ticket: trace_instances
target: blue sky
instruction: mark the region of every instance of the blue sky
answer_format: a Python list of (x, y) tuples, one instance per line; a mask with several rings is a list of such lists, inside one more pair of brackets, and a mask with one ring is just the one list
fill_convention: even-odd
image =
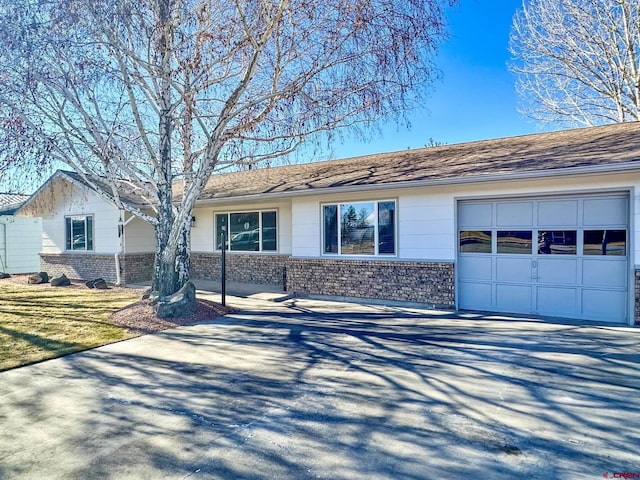
[(441, 46), (436, 63), (442, 74), (442, 78), (434, 84), (427, 104), (409, 115), (411, 128), (400, 127), (394, 123), (381, 125), (382, 135), (365, 142), (349, 138), (342, 143), (333, 144), (330, 152), (317, 152), (312, 160), (321, 160), (424, 147), (431, 139), (448, 144), (534, 133), (554, 129), (552, 125), (544, 128), (517, 112), (519, 100), (515, 90), (515, 77), (506, 69), (509, 59), (508, 44), (513, 15), (522, 6), (522, 0), (459, 0), (459, 4), (448, 9), (449, 29), (450, 38)]
[(442, 79), (435, 84), (427, 106), (410, 114), (411, 129), (401, 128), (394, 124), (382, 125), (382, 137), (378, 136), (369, 142), (351, 140), (333, 147), (333, 158), (340, 158), (381, 152), (423, 147), (431, 139), (449, 144), (534, 133), (554, 129), (550, 126), (543, 128), (532, 120), (525, 117), (517, 111), (519, 100), (515, 90), (515, 77), (507, 69), (509, 36), (513, 15), (522, 6), (522, 0), (459, 0), (459, 4), (448, 10), (450, 39), (443, 44), (436, 60), (438, 68), (444, 73)]

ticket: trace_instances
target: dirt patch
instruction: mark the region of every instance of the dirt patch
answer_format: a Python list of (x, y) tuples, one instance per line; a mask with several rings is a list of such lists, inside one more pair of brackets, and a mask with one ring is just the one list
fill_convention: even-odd
[(211, 301), (198, 299), (197, 301), (198, 305), (196, 312), (192, 315), (169, 319), (161, 319), (156, 317), (151, 306), (147, 300), (140, 301), (115, 312), (110, 316), (109, 321), (113, 324), (127, 328), (133, 333), (144, 334), (152, 333), (180, 326), (187, 325), (213, 319), (222, 316), (234, 310)]

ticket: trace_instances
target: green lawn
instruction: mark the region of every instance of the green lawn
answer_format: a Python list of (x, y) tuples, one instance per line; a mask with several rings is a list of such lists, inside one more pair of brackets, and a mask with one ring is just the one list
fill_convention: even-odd
[(139, 292), (120, 290), (92, 290), (81, 288), (53, 287), (40, 285), (32, 286), (2, 281), (0, 285), (0, 371), (56, 357), (136, 336), (123, 328), (110, 324), (106, 321), (111, 313), (139, 299)]

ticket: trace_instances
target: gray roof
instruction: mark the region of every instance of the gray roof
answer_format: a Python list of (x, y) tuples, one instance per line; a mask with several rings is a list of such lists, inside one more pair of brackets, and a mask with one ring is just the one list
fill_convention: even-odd
[(0, 193), (0, 215), (11, 215), (20, 208), (21, 205), (29, 199), (29, 195), (15, 194), (4, 193)]
[[(522, 176), (542, 176), (583, 171), (612, 170), (627, 168), (640, 168), (640, 122), (619, 124), (505, 138), (371, 155), (347, 159), (292, 165), (213, 175), (208, 182), (199, 200), (203, 202), (242, 197), (289, 196), (320, 192), (325, 189), (363, 189), (374, 186), (406, 186), (424, 184), (441, 184), (488, 180)], [(182, 193), (181, 184), (176, 184), (176, 199)]]

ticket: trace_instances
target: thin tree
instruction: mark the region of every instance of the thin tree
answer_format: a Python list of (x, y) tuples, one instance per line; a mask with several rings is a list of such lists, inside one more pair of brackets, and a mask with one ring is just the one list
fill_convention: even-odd
[(514, 59), (509, 68), (517, 75), (516, 87), (524, 103), (523, 111), (537, 120), (575, 126), (584, 126), (640, 120), (640, 3), (636, 0), (532, 0), (523, 2), (522, 8), (514, 16), (509, 47)]
[[(404, 111), (422, 100), (423, 87), (438, 77), (432, 60), (444, 35), (444, 0), (60, 0), (5, 0), (0, 8), (0, 172), (42, 172), (58, 161), (70, 166), (88, 183), (116, 205), (150, 222), (155, 228), (156, 250), (153, 287), (166, 296), (188, 281), (192, 209), (210, 176), (223, 167), (258, 165), (291, 154), (305, 142), (330, 141), (340, 128), (351, 128), (363, 134), (377, 119), (392, 116), (400, 120)], [(127, 202), (132, 195), (147, 200), (148, 210)]]

